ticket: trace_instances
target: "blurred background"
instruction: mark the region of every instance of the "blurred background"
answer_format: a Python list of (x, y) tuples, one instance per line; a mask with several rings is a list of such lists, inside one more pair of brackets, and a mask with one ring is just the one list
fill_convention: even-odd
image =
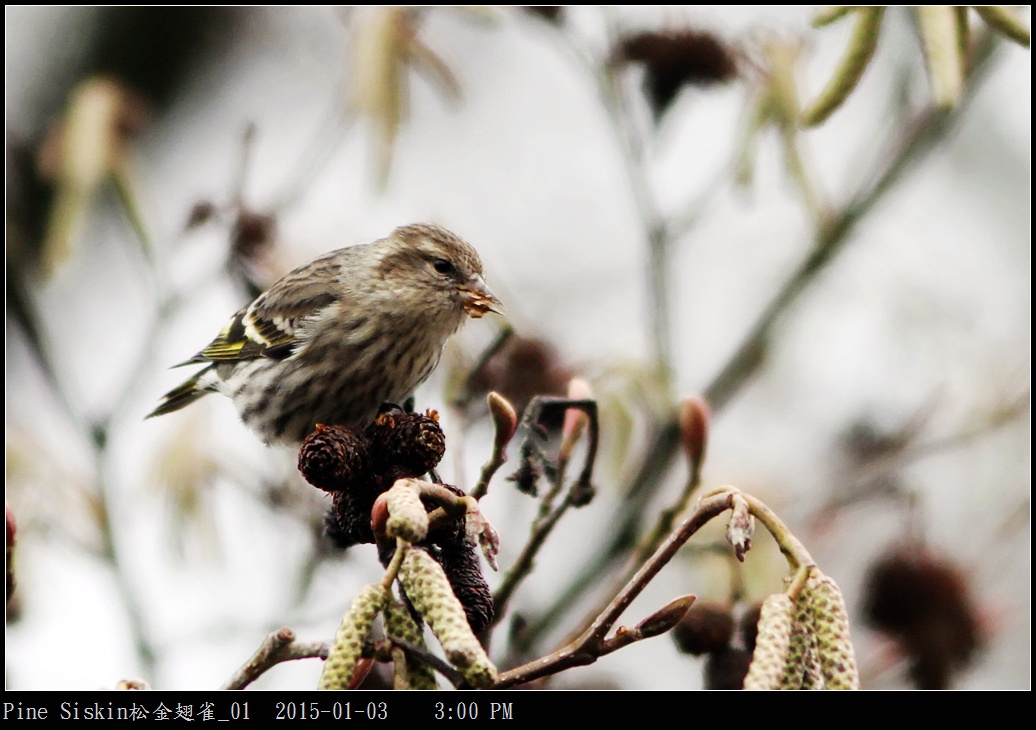
[[(7, 689), (95, 689), (132, 676), (163, 690), (221, 687), (271, 630), (288, 625), (304, 640), (328, 640), (357, 589), (382, 575), (372, 546), (335, 551), (322, 536), (326, 497), (296, 474), (294, 453), (266, 448), (239, 422), (230, 401), (216, 396), (161, 419), (142, 419), (186, 373), (167, 370), (207, 344), (233, 312), (286, 272), (321, 252), (387, 235), (395, 226), (422, 220), (444, 225), (476, 245), (515, 334), (490, 360), (479, 358), (505, 324), (493, 316), (465, 326), (417, 397), (417, 407), (438, 409), (447, 438), (444, 479), (470, 490), (491, 450), (484, 391), (498, 389), (520, 406), (534, 394), (564, 394), (574, 375), (588, 380), (601, 407), (602, 448), (595, 465), (596, 500), (563, 516), (517, 592), (490, 651), (502, 669), (543, 654), (558, 644), (606, 595), (631, 547), (680, 494), (688, 475), (674, 419), (681, 399), (704, 395), (712, 408), (703, 486), (734, 484), (774, 509), (845, 592), (864, 688), (1022, 689), (1030, 687), (1030, 319), (1031, 73), (1029, 50), (969, 13), (969, 67), (955, 90), (928, 71), (917, 17), (906, 8), (886, 11), (872, 59), (841, 106), (821, 125), (800, 129), (793, 120), (836, 76), (857, 22), (851, 17), (814, 29), (812, 8), (699, 6), (652, 8), (7, 8), (6, 474), (8, 577), (5, 672)], [(693, 592), (727, 622), (781, 586), (783, 559), (761, 531), (744, 565), (732, 561), (718, 528), (695, 537), (628, 610), (621, 623), (633, 624), (677, 596)], [(718, 685), (743, 648), (737, 636), (696, 657), (665, 634), (552, 678), (549, 688), (692, 689)], [(513, 470), (517, 442), (481, 507), (500, 533), (504, 571), (521, 551), (538, 505), (502, 477)], [(319, 659), (279, 664), (254, 685), (266, 689), (315, 688)]]

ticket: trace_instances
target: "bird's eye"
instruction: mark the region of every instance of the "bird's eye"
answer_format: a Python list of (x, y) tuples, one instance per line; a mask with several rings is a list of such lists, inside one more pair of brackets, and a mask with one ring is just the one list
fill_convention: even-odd
[(450, 261), (443, 259), (436, 259), (433, 264), (436, 271), (441, 274), (451, 274), (454, 270), (454, 266)]

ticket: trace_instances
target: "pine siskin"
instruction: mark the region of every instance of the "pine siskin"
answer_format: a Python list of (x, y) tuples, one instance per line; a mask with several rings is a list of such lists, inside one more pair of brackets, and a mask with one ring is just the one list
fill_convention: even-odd
[(232, 398), (243, 420), (269, 443), (300, 443), (318, 424), (357, 426), (370, 422), (383, 402), (402, 403), (435, 369), (446, 340), (460, 328), (465, 314), (477, 319), (500, 304), (482, 279), (482, 264), (474, 248), (450, 231), (434, 225), (416, 224), (397, 228), (387, 239), (332, 251), (290, 272), (233, 317), (209, 345), (183, 364), (211, 363), (165, 397), (148, 418), (181, 409), (209, 392), (220, 392)]

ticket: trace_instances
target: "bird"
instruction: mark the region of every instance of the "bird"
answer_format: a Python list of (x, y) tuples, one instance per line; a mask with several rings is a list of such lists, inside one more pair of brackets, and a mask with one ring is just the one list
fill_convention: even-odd
[(203, 368), (164, 397), (148, 418), (176, 412), (214, 391), (231, 397), (244, 423), (269, 444), (299, 445), (318, 425), (362, 426), (374, 419), (383, 403), (402, 404), (437, 366), (446, 342), (468, 317), (477, 319), (489, 312), (501, 314), (502, 305), (483, 280), (483, 265), (475, 249), (459, 236), (438, 225), (419, 223), (398, 227), (386, 238), (331, 251), (291, 271), (236, 314), (210, 343), (190, 359), (173, 367), (204, 364)]

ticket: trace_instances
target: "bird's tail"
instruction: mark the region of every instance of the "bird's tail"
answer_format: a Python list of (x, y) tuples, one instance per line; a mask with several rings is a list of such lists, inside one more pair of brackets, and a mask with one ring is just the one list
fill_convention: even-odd
[(145, 417), (149, 418), (166, 414), (179, 410), (192, 403), (212, 391), (200, 383), (203, 377), (217, 366), (215, 363), (203, 369), (179, 386), (164, 395), (159, 405)]

